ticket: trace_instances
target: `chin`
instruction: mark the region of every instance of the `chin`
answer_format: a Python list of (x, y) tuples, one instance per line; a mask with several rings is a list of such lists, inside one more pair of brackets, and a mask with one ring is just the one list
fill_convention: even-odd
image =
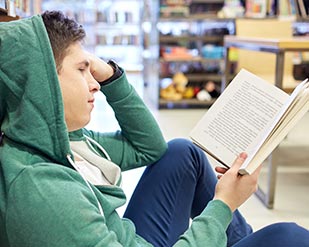
[(87, 120), (81, 128), (84, 128), (88, 123), (89, 125), (90, 120), (89, 118), (88, 121)]
[(86, 119), (83, 120), (85, 121), (80, 122), (78, 130), (79, 129), (84, 128), (90, 121), (90, 119), (88, 118)]
[(90, 122), (90, 118), (86, 118), (88, 119), (84, 119), (78, 123), (73, 124), (75, 125), (68, 126), (69, 133), (70, 132), (75, 131), (83, 128)]

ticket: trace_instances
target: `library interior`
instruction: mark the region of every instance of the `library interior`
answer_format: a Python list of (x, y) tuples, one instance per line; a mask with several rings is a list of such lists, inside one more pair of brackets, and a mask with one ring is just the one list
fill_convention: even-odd
[[(75, 20), (83, 26), (87, 33), (84, 44), (85, 48), (105, 61), (113, 60), (124, 70), (129, 81), (146, 104), (160, 127), (166, 142), (175, 138), (190, 139), (190, 132), (199, 121), (225, 90), (241, 69), (245, 69), (290, 95), (297, 86), (309, 76), (309, 1), (303, 0), (125, 0), (0, 0), (0, 22), (10, 22), (30, 17), (48, 10), (59, 10)], [(258, 189), (239, 209), (254, 230), (258, 230), (270, 224), (281, 222), (294, 222), (309, 230), (309, 199), (308, 194), (309, 185), (309, 111), (304, 115), (264, 161), (258, 183)], [(102, 121), (106, 132), (119, 130), (119, 125), (112, 109), (106, 101), (104, 94), (97, 94), (92, 118), (86, 127), (93, 130), (101, 130)], [(127, 198), (131, 197), (145, 167), (122, 173), (122, 186)], [(220, 163), (207, 153), (208, 158), (213, 168)], [(127, 204), (118, 209), (119, 216), (124, 214)]]

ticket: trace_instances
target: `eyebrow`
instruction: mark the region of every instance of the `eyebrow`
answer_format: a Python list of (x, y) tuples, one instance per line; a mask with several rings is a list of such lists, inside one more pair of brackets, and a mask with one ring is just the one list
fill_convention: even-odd
[(76, 64), (79, 65), (86, 65), (84, 66), (89, 67), (90, 63), (88, 62), (90, 61), (84, 60)]

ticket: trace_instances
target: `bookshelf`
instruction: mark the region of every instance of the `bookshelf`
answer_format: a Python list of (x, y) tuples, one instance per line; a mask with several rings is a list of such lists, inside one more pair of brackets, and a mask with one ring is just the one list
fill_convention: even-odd
[[(222, 8), (224, 4), (224, 0), (211, 0), (205, 1), (199, 0), (191, 1), (174, 1), (161, 1), (155, 10), (159, 10), (160, 15), (155, 22), (156, 24), (152, 32), (152, 38), (157, 44), (152, 43), (153, 50), (150, 54), (156, 53), (156, 62), (152, 54), (151, 63), (149, 57), (144, 58), (145, 72), (144, 80), (146, 85), (145, 89), (147, 97), (155, 107), (160, 109), (169, 108), (209, 108), (221, 92), (220, 91), (223, 63), (223, 39), (224, 35), (233, 35), (235, 31), (234, 20), (227, 18), (218, 18), (218, 13)], [(184, 75), (186, 83), (179, 88), (179, 80), (174, 78)], [(208, 90), (210, 84), (212, 90)]]
[(24, 1), (18, 0), (0, 0), (0, 22), (4, 22), (16, 20), (38, 13), (41, 11), (41, 0), (22, 0)]
[(96, 42), (95, 53), (105, 60), (112, 59), (116, 61), (129, 72), (138, 72), (143, 69), (142, 62), (142, 52), (143, 50), (141, 36), (141, 24), (143, 1), (137, 0), (116, 0), (112, 1), (98, 1), (96, 14), (97, 16), (95, 27)]
[(17, 16), (13, 17), (8, 15), (6, 10), (4, 9), (0, 9), (0, 22), (6, 22), (16, 20), (20, 18)]
[(43, 4), (43, 10), (48, 10), (57, 9), (62, 11), (68, 16), (72, 17), (84, 26), (87, 34), (85, 42), (86, 49), (95, 54), (106, 61), (110, 59), (114, 60), (128, 72), (139, 72), (143, 69), (142, 62), (142, 53), (143, 51), (141, 33), (141, 18), (143, 3), (143, 1), (137, 0), (107, 0), (103, 1), (95, 0), (86, 1), (76, 0), (77, 1), (70, 0), (66, 1), (54, 0), (45, 0)]
[(269, 17), (278, 18), (291, 18), (300, 21), (309, 20), (309, 4), (307, 0), (250, 0), (245, 0), (245, 17), (254, 18), (271, 18)]

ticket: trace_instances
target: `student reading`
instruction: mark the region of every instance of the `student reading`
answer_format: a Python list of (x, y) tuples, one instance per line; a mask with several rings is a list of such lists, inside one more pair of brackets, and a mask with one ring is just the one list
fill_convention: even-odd
[[(82, 45), (85, 33), (81, 26), (58, 11), (52, 11), (26, 19), (0, 24), (0, 119), (2, 136), (0, 150), (0, 246), (13, 247), (30, 247), (117, 246), (260, 246), (309, 246), (309, 232), (293, 223), (275, 224), (255, 233), (236, 209), (256, 190), (259, 169), (251, 175), (238, 176), (237, 170), (247, 156), (243, 153), (239, 155), (230, 169), (216, 168), (221, 179), (217, 179), (203, 152), (188, 140), (176, 139), (166, 143), (157, 124), (151, 114), (126, 78), (125, 72), (113, 62), (105, 62), (85, 51)], [(101, 90), (114, 112), (121, 130), (114, 133), (95, 132), (84, 128), (90, 120), (90, 114), (94, 106), (94, 95)], [(126, 202), (125, 194), (121, 188), (121, 171), (147, 166), (136, 188), (123, 217), (118, 216), (116, 209)]]

